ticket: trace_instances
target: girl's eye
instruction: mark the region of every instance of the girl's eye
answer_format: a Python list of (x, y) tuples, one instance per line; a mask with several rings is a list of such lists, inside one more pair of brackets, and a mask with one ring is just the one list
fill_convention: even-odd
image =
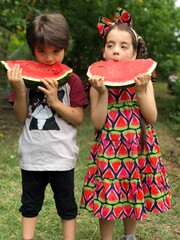
[(112, 48), (114, 46), (112, 44), (108, 44), (107, 47), (108, 48)]
[(123, 45), (122, 44), (121, 48), (126, 49), (127, 49), (127, 46)]

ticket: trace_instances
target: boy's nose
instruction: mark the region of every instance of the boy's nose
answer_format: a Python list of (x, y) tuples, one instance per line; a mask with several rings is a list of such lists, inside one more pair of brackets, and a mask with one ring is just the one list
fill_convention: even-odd
[(53, 62), (53, 59), (51, 55), (48, 55), (46, 58), (46, 62), (49, 63)]

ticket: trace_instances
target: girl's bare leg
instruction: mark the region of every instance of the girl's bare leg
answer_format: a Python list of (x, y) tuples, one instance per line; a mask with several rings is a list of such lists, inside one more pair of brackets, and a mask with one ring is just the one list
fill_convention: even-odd
[(101, 240), (112, 240), (113, 233), (114, 221), (105, 220), (103, 219), (99, 219), (99, 223), (101, 236)]
[(134, 234), (135, 235), (136, 228), (137, 222), (136, 220), (129, 218), (125, 218), (123, 219), (124, 229), (124, 235)]

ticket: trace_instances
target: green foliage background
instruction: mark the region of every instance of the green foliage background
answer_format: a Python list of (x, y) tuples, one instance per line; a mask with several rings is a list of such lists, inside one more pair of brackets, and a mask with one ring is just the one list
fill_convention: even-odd
[[(158, 105), (159, 115), (159, 121), (156, 128), (160, 134), (163, 154), (172, 167), (173, 161), (179, 159), (179, 149), (174, 136), (167, 141), (173, 129), (177, 137), (179, 136), (180, 106), (180, 86), (179, 82), (174, 90), (174, 95), (167, 94), (165, 82), (170, 74), (175, 73), (180, 77), (180, 8), (175, 8), (175, 0), (129, 0), (124, 1), (108, 0), (28, 0), (0, 0), (0, 60), (13, 59), (27, 59), (32, 57), (27, 46), (25, 39), (25, 30), (28, 23), (37, 15), (46, 12), (61, 12), (66, 18), (69, 24), (73, 43), (70, 47), (66, 55), (65, 62), (75, 70), (82, 78), (85, 82), (87, 68), (92, 62), (97, 60), (102, 46), (102, 40), (97, 31), (96, 26), (99, 16), (103, 15), (113, 20), (113, 15), (117, 6), (121, 6), (130, 12), (134, 21), (134, 28), (144, 39), (147, 45), (149, 56), (158, 62), (157, 70), (158, 76), (158, 80), (165, 81), (160, 89), (162, 82), (158, 81), (156, 86), (160, 86), (156, 91), (156, 97)], [(1, 213), (0, 218), (0, 239), (10, 239), (17, 240), (21, 234), (20, 221), (20, 216), (17, 210), (19, 206), (21, 191), (19, 163), (17, 152), (19, 133), (21, 127), (8, 112), (3, 113), (0, 107), (0, 164), (1, 162), (0, 175), (1, 180), (0, 189), (1, 202), (0, 209)], [(139, 240), (162, 239), (179, 239), (179, 218), (180, 214), (179, 197), (179, 173), (176, 169), (170, 172), (171, 187), (173, 192), (173, 209), (166, 214), (155, 215), (139, 224), (137, 235)], [(76, 171), (76, 193), (77, 201), (79, 202), (82, 186), (82, 180), (87, 168), (87, 158), (91, 144), (93, 130), (90, 122), (88, 109), (86, 109), (86, 118), (84, 124), (79, 128), (78, 143), (81, 149)], [(54, 200), (49, 197), (53, 195), (48, 188), (47, 197), (43, 209), (41, 213), (37, 230), (38, 239), (60, 239), (61, 230), (54, 206)], [(78, 216), (78, 234), (77, 239), (82, 240), (99, 239), (99, 229), (97, 220), (88, 215), (80, 213)], [(122, 232), (122, 227), (118, 222), (116, 226), (115, 234), (117, 240)], [(167, 120), (168, 118), (174, 122), (170, 124), (171, 130), (168, 129)], [(0, 70), (0, 81), (3, 74)]]
[[(68, 0), (44, 0), (28, 0), (30, 1), (22, 0), (2, 0), (0, 3), (1, 14), (0, 15), (0, 45), (1, 49), (0, 56), (1, 59), (14, 58), (24, 58), (28, 56), (28, 49), (22, 48), (25, 43), (26, 47), (25, 37), (24, 39), (26, 25), (38, 14), (46, 12), (61, 12), (66, 18), (69, 23), (73, 44), (67, 53), (65, 61), (79, 74), (81, 75), (85, 74), (89, 65), (98, 58), (101, 48), (102, 40), (97, 31), (96, 26), (99, 16), (103, 15), (113, 20), (113, 15), (117, 6), (120, 6), (128, 10), (132, 15), (134, 23), (134, 28), (144, 39), (147, 45), (149, 56), (158, 62), (158, 66), (157, 70), (162, 79), (167, 79), (167, 76), (173, 72), (178, 72), (180, 64), (180, 55), (179, 51), (180, 47), (180, 8), (175, 8), (175, 0), (139, 0), (121, 1), (113, 0), (109, 1), (99, 0), (78, 0), (74, 1)], [(17, 51), (18, 47), (21, 47), (19, 51)]]

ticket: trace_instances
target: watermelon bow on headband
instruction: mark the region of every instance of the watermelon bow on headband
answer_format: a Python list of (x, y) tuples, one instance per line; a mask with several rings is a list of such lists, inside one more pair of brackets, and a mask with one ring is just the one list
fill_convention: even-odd
[(116, 10), (115, 14), (114, 15), (114, 22), (111, 22), (111, 20), (105, 17), (100, 17), (98, 22), (97, 26), (99, 33), (103, 38), (106, 32), (109, 28), (110, 27), (115, 24), (127, 24), (128, 26), (132, 26), (133, 24), (133, 23), (132, 19), (130, 15), (126, 10), (119, 7)]

